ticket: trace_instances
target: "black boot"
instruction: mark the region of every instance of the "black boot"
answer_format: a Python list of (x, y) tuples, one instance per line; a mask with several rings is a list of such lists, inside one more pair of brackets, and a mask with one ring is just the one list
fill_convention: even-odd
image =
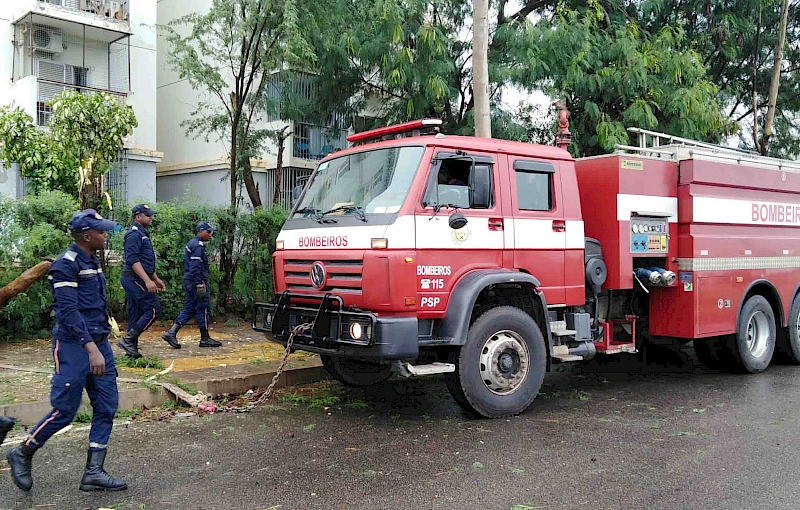
[(201, 339), (198, 347), (218, 347), (222, 346), (222, 343), (210, 337), (208, 330), (205, 328), (200, 328), (201, 335)]
[(123, 338), (118, 341), (117, 345), (130, 357), (136, 359), (142, 357), (138, 349), (138, 338), (141, 333), (140, 329), (134, 328), (127, 331)]
[(162, 339), (175, 349), (180, 349), (181, 345), (177, 339), (177, 332), (181, 329), (182, 325), (177, 323), (174, 323), (167, 333), (162, 334)]
[(3, 443), (8, 433), (13, 429), (15, 422), (13, 418), (2, 416), (0, 416), (0, 446)]
[(79, 490), (88, 492), (95, 491), (119, 491), (126, 490), (128, 487), (124, 481), (115, 479), (110, 475), (103, 468), (107, 450), (102, 450), (96, 451), (88, 450), (86, 468)]
[(32, 475), (32, 458), (36, 450), (23, 444), (10, 450), (7, 455), (7, 460), (10, 466), (12, 479), (17, 487), (26, 492), (31, 490), (33, 484)]

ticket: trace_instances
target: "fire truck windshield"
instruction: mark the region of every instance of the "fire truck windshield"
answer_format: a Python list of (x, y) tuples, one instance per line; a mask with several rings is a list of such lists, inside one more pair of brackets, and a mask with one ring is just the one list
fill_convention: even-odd
[(408, 146), (369, 150), (340, 157), (322, 163), (315, 172), (300, 202), (296, 207), (293, 217), (314, 216), (327, 211), (330, 215), (361, 214), (394, 214), (399, 211), (406, 197), (423, 155), (424, 147)]

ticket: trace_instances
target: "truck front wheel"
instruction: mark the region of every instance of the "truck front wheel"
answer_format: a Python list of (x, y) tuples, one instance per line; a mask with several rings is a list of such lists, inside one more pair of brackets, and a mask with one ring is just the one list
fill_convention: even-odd
[(391, 365), (383, 365), (351, 360), (345, 358), (333, 356), (320, 355), (323, 365), (330, 374), (338, 381), (348, 386), (360, 387), (365, 386), (369, 386), (386, 381), (392, 374)]
[(728, 349), (733, 359), (735, 368), (741, 371), (752, 373), (759, 373), (767, 369), (771, 361), (775, 347), (776, 337), (776, 326), (774, 313), (768, 301), (763, 296), (757, 295), (749, 298), (745, 303), (741, 311), (737, 326), (737, 332), (728, 339)]
[(504, 306), (491, 309), (479, 317), (470, 327), (465, 345), (453, 354), (456, 371), (446, 375), (447, 386), (456, 401), (467, 411), (488, 418), (498, 418), (516, 415), (528, 408), (538, 394), (541, 387), (546, 369), (546, 348), (540, 329), (530, 316), (518, 308)]

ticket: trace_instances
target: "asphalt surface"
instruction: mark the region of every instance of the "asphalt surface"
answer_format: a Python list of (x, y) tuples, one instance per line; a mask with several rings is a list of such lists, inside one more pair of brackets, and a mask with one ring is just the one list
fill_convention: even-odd
[(84, 495), (77, 490), (84, 462), (85, 432), (54, 438), (34, 459), (34, 491), (24, 495), (11, 484), (5, 464), (0, 462), (0, 509), (52, 508), (57, 509), (335, 509), (525, 509), (576, 508), (609, 509), (662, 508), (679, 509), (800, 508), (800, 414), (797, 403), (800, 389), (800, 367), (773, 366), (764, 374), (753, 376), (711, 373), (698, 366), (689, 348), (678, 356), (664, 357), (654, 365), (629, 356), (606, 363), (595, 361), (548, 374), (541, 395), (526, 413), (510, 420), (470, 420), (453, 403), (440, 380), (399, 381), (366, 390), (345, 390), (335, 384), (313, 390), (313, 396), (338, 395), (341, 401), (325, 410), (302, 403), (281, 402), (247, 415), (221, 414), (180, 419), (165, 423), (134, 423), (114, 430), (107, 469), (130, 484), (128, 492)]

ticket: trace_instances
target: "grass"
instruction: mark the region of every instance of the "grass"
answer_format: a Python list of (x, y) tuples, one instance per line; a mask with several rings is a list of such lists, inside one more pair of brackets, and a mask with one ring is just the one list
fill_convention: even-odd
[(129, 368), (163, 370), (164, 366), (160, 359), (156, 356), (146, 356), (141, 358), (135, 359), (128, 356), (124, 356), (116, 359), (116, 365)]
[(309, 397), (304, 396), (296, 393), (287, 393), (289, 394), (282, 395), (279, 399), (280, 402), (293, 403), (307, 403), (310, 401)]
[(188, 406), (186, 404), (180, 401), (171, 400), (167, 400), (161, 407), (166, 410), (171, 410), (175, 411), (183, 409)]
[(0, 405), (6, 405), (14, 403), (16, 399), (14, 395), (12, 394), (0, 394)]
[(241, 321), (237, 319), (233, 318), (227, 320), (224, 324), (225, 327), (237, 327), (241, 326)]
[(312, 397), (309, 406), (311, 408), (323, 408), (330, 407), (340, 402), (341, 399), (336, 396), (326, 395), (322, 396)]
[(158, 385), (150, 381), (140, 381), (139, 385), (147, 389), (152, 393), (154, 394), (158, 392)]
[(355, 409), (364, 409), (369, 407), (368, 403), (362, 400), (354, 400), (346, 403), (345, 405), (350, 408)]
[(92, 410), (79, 410), (73, 419), (73, 423), (84, 424), (91, 423), (93, 415)]
[(255, 358), (254, 360), (253, 358), (250, 362), (251, 365), (258, 366), (263, 364), (267, 361), (265, 359), (259, 358)]

